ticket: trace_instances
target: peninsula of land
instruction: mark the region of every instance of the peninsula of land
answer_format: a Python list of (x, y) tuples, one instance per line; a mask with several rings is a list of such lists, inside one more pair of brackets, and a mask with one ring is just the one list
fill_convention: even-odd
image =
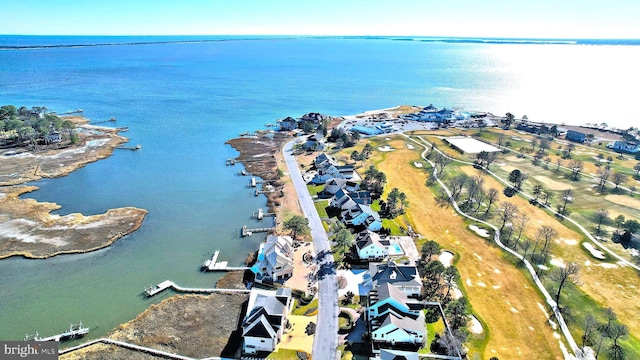
[(50, 214), (61, 207), (57, 204), (40, 202), (30, 199), (20, 199), (20, 195), (37, 190), (36, 186), (27, 186), (22, 184), (44, 178), (52, 178), (64, 176), (92, 162), (109, 157), (116, 148), (129, 140), (117, 133), (122, 129), (94, 126), (89, 124), (88, 120), (80, 116), (69, 116), (59, 118), (73, 123), (73, 133), (76, 137), (73, 144), (64, 142), (59, 132), (53, 132), (46, 146), (41, 146), (37, 150), (21, 147), (9, 148), (5, 147), (0, 155), (0, 259), (15, 256), (21, 256), (29, 258), (45, 258), (61, 254), (90, 252), (108, 246), (118, 239), (138, 229), (147, 213), (147, 210), (130, 207), (111, 209), (103, 214), (88, 216), (76, 213), (63, 216)]

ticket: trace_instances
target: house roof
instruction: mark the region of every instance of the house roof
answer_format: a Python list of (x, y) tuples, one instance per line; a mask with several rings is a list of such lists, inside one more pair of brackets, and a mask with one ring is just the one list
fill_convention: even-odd
[(356, 241), (356, 245), (358, 249), (362, 249), (368, 246), (373, 245), (380, 247), (385, 247), (381, 242), (380, 235), (376, 233), (369, 230), (365, 230), (357, 234)]
[(397, 286), (409, 285), (410, 286), (421, 286), (421, 283), (417, 269), (414, 265), (397, 264), (391, 261), (384, 263), (372, 263), (369, 270), (371, 278), (374, 283), (374, 288), (388, 283)]
[(249, 336), (251, 337), (268, 338), (272, 339), (276, 337), (276, 332), (275, 330), (264, 315), (262, 315), (253, 321), (243, 328), (243, 337)]
[(390, 349), (380, 349), (380, 360), (418, 360), (419, 356), (417, 352), (413, 352), (405, 351)]
[(392, 325), (386, 333), (391, 333), (397, 329), (401, 329), (410, 333), (421, 334), (425, 334), (426, 330), (424, 321), (424, 317), (413, 318), (405, 316), (398, 316), (392, 312), (388, 312), (384, 317), (378, 329), (381, 329), (388, 325)]

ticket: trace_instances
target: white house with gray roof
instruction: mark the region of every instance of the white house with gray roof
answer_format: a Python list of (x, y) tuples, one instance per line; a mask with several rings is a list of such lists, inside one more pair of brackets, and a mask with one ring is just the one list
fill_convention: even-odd
[(422, 289), (422, 283), (417, 268), (413, 262), (406, 264), (400, 264), (391, 261), (383, 263), (370, 263), (368, 273), (364, 278), (364, 284), (372, 289), (376, 289), (381, 286), (388, 283), (396, 287), (410, 297), (420, 297)]
[(273, 352), (281, 338), (287, 322), (287, 317), (292, 308), (291, 293), (291, 289), (287, 288), (280, 288), (275, 291), (270, 291), (258, 289), (252, 289), (249, 299), (247, 309), (247, 314), (242, 323), (243, 353), (248, 354), (256, 354), (260, 352)]
[(379, 234), (369, 230), (365, 230), (357, 234), (355, 241), (356, 249), (359, 259), (368, 261), (375, 260), (381, 260), (385, 258), (389, 255), (389, 241), (381, 239)]
[(264, 281), (277, 281), (286, 279), (292, 276), (294, 267), (293, 253), (294, 251), (292, 238), (288, 236), (281, 236), (269, 235), (264, 243), (260, 245), (256, 262), (251, 268), (252, 271), (255, 275), (255, 281), (261, 283)]

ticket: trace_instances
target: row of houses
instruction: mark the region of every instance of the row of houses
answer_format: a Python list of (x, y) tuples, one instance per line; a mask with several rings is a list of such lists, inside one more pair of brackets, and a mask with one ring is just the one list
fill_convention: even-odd
[(331, 119), (327, 115), (315, 112), (310, 113), (306, 114), (297, 119), (290, 117), (277, 121), (279, 126), (279, 130), (284, 131), (291, 131), (302, 127), (303, 122), (310, 122), (316, 127), (322, 124), (326, 120)]
[(310, 182), (317, 185), (321, 184), (325, 184), (332, 179), (340, 179), (349, 180), (353, 178), (355, 169), (352, 165), (339, 165), (333, 158), (323, 153), (314, 158), (314, 165), (317, 171), (317, 172)]

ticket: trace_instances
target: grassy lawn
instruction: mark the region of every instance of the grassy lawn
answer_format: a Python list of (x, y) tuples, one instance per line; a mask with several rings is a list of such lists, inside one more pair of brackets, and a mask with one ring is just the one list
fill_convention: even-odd
[(329, 201), (327, 200), (323, 200), (321, 201), (316, 201), (315, 200), (314, 205), (318, 214), (320, 218), (328, 218), (327, 210), (326, 209), (329, 205)]
[(299, 300), (296, 300), (296, 303), (291, 313), (294, 315), (313, 315), (317, 314), (318, 303), (318, 299), (314, 299), (307, 305), (300, 305)]
[(312, 197), (315, 196), (324, 189), (324, 185), (314, 185), (308, 184), (307, 187), (309, 193)]
[[(441, 207), (436, 204), (434, 192), (425, 186), (427, 173), (412, 166), (412, 162), (418, 160), (417, 152), (406, 149), (407, 139), (396, 137), (387, 143), (396, 151), (384, 153), (385, 161), (377, 162), (379, 169), (387, 175), (389, 187), (396, 187), (407, 194), (410, 206), (407, 210), (414, 224), (414, 229), (426, 238), (438, 241), (443, 247), (451, 250), (460, 256), (457, 267), (460, 272), (466, 293), (475, 313), (487, 321), (488, 332), (489, 336), (485, 347), (474, 342), (469, 342), (471, 358), (477, 354), (482, 358), (494, 356), (501, 358), (530, 358), (529, 354), (544, 354), (549, 358), (558, 358), (562, 356), (553, 333), (546, 324), (546, 319), (537, 306), (537, 302), (544, 302), (532, 287), (528, 279), (505, 258), (495, 245), (469, 231), (465, 222), (461, 217), (456, 215), (450, 207)], [(447, 148), (447, 151), (456, 152), (441, 143), (438, 148)], [(534, 327), (536, 331), (532, 332), (528, 326)], [(518, 313), (512, 312), (511, 308), (517, 309)], [(515, 349), (520, 348), (520, 356)]]
[[(624, 342), (633, 358), (637, 357), (637, 337), (640, 332), (640, 325), (633, 314), (638, 311), (638, 307), (632, 305), (628, 302), (640, 295), (637, 289), (640, 285), (637, 274), (629, 268), (617, 266), (611, 257), (601, 263), (580, 245), (587, 238), (567, 223), (559, 222), (555, 217), (536, 207), (529, 205), (527, 201), (516, 196), (508, 200), (518, 205), (520, 211), (526, 213), (530, 219), (523, 235), (533, 240), (539, 223), (553, 226), (559, 233), (551, 253), (562, 262), (574, 261), (580, 264), (584, 264), (581, 273), (581, 285), (566, 293), (566, 303), (570, 309), (577, 308), (576, 314), (571, 315), (576, 319), (569, 318), (570, 328), (575, 338), (579, 339), (582, 334), (580, 326), (586, 313), (601, 313), (604, 307), (611, 306), (621, 320), (630, 328), (631, 334)], [(534, 185), (541, 185), (560, 194), (561, 189), (573, 187), (575, 200), (566, 207), (571, 210), (571, 218), (581, 223), (589, 229), (594, 229), (596, 225), (593, 216), (595, 209), (605, 207), (609, 210), (611, 218), (623, 213), (627, 218), (632, 217), (638, 218), (640, 206), (632, 206), (634, 199), (627, 195), (600, 195), (592, 190), (591, 179), (583, 175), (579, 182), (569, 181), (566, 174), (555, 173), (551, 165), (549, 171), (541, 166), (536, 167), (528, 160), (519, 159), (510, 154), (499, 156), (495, 163), (504, 163), (503, 167), (492, 165), (492, 170), (502, 177), (507, 178), (510, 171), (516, 168), (533, 175), (523, 184), (523, 191), (530, 193)], [(460, 172), (466, 172), (469, 176), (478, 172), (470, 166), (449, 166), (448, 171), (450, 175)], [(504, 185), (489, 177), (485, 177), (485, 186), (503, 190)], [(608, 246), (621, 255), (630, 257), (621, 246), (607, 242)], [(611, 235), (611, 228), (605, 225), (605, 230)], [(552, 202), (558, 202), (559, 195)], [(603, 224), (611, 225), (611, 220)], [(596, 266), (602, 263), (609, 266)]]
[(278, 351), (270, 353), (267, 358), (268, 359), (281, 360), (285, 360), (296, 359), (298, 358), (296, 350), (286, 349), (279, 349)]
[(435, 338), (435, 334), (438, 333), (442, 334), (445, 329), (444, 323), (441, 317), (436, 322), (432, 323), (427, 323), (426, 327), (427, 331), (427, 339), (424, 347), (418, 351), (421, 354), (431, 354), (430, 347), (431, 344)]

